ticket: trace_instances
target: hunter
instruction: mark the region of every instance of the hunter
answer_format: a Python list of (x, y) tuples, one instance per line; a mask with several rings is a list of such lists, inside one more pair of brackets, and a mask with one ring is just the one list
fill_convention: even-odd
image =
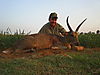
[(44, 25), (40, 30), (39, 33), (53, 34), (56, 35), (62, 36), (67, 35), (67, 33), (65, 29), (59, 24), (57, 22), (58, 17), (56, 13), (54, 12), (49, 15), (49, 20), (48, 18), (49, 22)]

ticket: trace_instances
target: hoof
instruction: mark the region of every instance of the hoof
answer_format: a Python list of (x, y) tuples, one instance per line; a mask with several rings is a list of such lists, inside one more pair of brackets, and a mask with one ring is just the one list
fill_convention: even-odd
[(84, 47), (82, 46), (75, 46), (71, 49), (78, 51), (83, 51), (84, 49)]
[(2, 51), (2, 53), (7, 54), (11, 54), (11, 52), (9, 51)]

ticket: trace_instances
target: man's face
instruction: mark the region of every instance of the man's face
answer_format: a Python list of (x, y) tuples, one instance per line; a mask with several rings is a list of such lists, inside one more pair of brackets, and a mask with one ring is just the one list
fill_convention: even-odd
[(55, 27), (57, 22), (57, 18), (50, 18), (50, 20), (49, 21), (52, 27)]

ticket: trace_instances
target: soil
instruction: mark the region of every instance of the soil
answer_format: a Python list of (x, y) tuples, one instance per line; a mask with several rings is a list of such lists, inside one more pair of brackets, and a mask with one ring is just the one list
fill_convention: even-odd
[(0, 53), (0, 58), (1, 58), (5, 59), (3, 58), (7, 59), (10, 58), (8, 59), (21, 58), (38, 58), (46, 56), (55, 55), (59, 54), (64, 56), (68, 56), (67, 53), (67, 52), (74, 53), (80, 52), (83, 53), (91, 54), (95, 51), (99, 51), (100, 53), (100, 48), (87, 48), (83, 51), (79, 51), (71, 50), (54, 50), (48, 49), (36, 51), (31, 51), (23, 52), (21, 51), (10, 54), (8, 54)]

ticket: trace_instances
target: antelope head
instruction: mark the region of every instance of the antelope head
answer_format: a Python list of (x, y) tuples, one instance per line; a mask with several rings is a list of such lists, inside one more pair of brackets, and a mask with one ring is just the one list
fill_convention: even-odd
[(81, 22), (78, 26), (75, 31), (73, 31), (68, 21), (69, 16), (68, 16), (66, 21), (67, 23), (67, 25), (70, 31), (69, 31), (67, 36), (66, 37), (68, 42), (69, 42), (73, 45), (77, 46), (80, 45), (78, 38), (78, 31), (81, 25), (85, 22), (87, 18)]

